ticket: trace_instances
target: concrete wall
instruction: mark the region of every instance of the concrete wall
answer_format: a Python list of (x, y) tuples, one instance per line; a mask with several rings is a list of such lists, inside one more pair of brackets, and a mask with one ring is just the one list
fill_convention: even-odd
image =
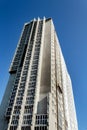
[(51, 35), (50, 28), (50, 22), (46, 22), (48, 23), (45, 23), (45, 34), (43, 50), (45, 51), (43, 51), (42, 62), (41, 74), (40, 89), (40, 93), (48, 93), (50, 90), (50, 77), (51, 69), (50, 71), (51, 65), (51, 48), (50, 39)]
[(41, 73), (40, 88), (40, 90), (39, 99), (37, 112), (40, 114), (43, 114), (47, 113), (47, 95), (50, 91), (51, 87), (51, 43), (50, 45), (51, 34), (50, 21), (49, 21), (45, 23), (45, 27), (44, 40), (43, 45), (44, 43), (43, 48), (42, 60)]

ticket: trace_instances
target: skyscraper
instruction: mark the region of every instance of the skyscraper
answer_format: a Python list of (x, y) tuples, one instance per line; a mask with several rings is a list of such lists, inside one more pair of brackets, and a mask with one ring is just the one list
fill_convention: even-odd
[(24, 25), (23, 30), (12, 61), (9, 71), (10, 74), (9, 79), (3, 99), (1, 103), (0, 110), (0, 130), (78, 130), (76, 115), (73, 95), (71, 82), (62, 53), (52, 20), (51, 18), (45, 19), (47, 18), (41, 19), (38, 18), (38, 20), (35, 19)]

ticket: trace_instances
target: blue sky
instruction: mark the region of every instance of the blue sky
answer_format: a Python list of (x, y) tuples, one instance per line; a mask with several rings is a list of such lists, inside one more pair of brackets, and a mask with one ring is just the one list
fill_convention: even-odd
[(72, 80), (74, 96), (75, 100), (79, 130), (87, 130), (87, 0), (13, 0), (15, 1), (9, 0), (0, 0), (0, 102), (1, 102), (6, 86), (9, 76), (8, 71), (13, 55), (19, 39), (22, 28), (25, 22), (27, 22), (34, 18), (40, 17), (43, 18), (43, 16), (50, 17), (52, 17), (54, 21), (55, 26), (59, 39), (60, 43), (64, 56), (67, 66), (69, 72)]

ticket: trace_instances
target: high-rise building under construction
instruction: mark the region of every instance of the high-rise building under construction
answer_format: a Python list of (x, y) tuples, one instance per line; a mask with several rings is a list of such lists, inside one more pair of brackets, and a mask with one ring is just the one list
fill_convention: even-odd
[(73, 96), (71, 80), (67, 70), (65, 62), (62, 53), (57, 36), (55, 30), (52, 19), (50, 18), (46, 19), (46, 18), (41, 19), (39, 17), (37, 20), (35, 19), (24, 25), (23, 30), (12, 61), (9, 71), (10, 74), (9, 79), (4, 96), (3, 97), (0, 108), (0, 130), (78, 130), (74, 100)]

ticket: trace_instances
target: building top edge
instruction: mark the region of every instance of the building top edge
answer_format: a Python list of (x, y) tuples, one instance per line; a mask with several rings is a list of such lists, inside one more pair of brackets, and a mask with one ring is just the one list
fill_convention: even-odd
[(30, 23), (34, 21), (41, 20), (39, 21), (46, 19), (44, 20), (48, 21), (53, 19), (50, 17), (49, 18), (43, 17), (43, 18), (42, 20), (39, 16), (37, 19), (35, 17), (34, 19), (30, 21), (25, 23), (24, 25), (30, 24)]

